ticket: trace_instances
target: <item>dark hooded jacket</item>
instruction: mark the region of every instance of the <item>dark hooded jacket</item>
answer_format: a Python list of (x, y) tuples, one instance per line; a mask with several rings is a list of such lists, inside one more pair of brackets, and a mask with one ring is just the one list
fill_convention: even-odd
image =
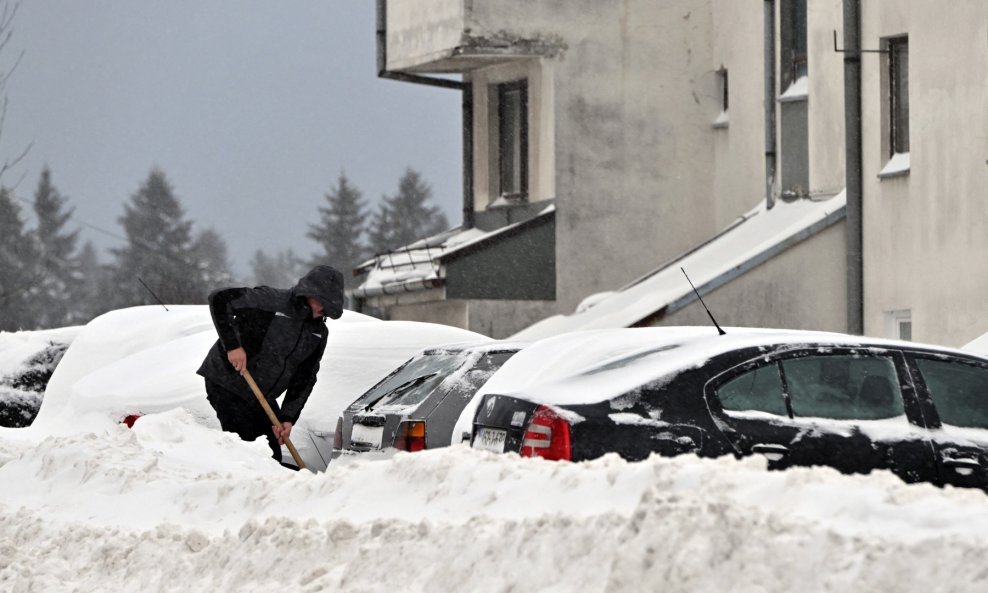
[[(281, 421), (295, 423), (315, 383), (319, 365), (327, 343), (328, 331), (323, 318), (314, 318), (305, 297), (312, 296), (324, 306), (324, 314), (335, 320), (341, 317), (343, 308), (343, 280), (340, 272), (329, 266), (316, 266), (291, 289), (276, 289), (265, 286), (250, 288), (228, 288), (215, 291), (208, 297), (211, 315), (219, 337), (198, 370), (198, 374), (249, 401), (256, 399), (245, 380), (228, 361), (227, 352), (242, 346), (246, 352), (248, 369)], [(276, 398), (287, 390), (280, 411), (275, 403)]]

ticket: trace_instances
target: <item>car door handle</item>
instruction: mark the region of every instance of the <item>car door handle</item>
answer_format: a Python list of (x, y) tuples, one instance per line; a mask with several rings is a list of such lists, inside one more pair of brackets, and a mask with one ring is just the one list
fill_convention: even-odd
[(758, 443), (758, 444), (753, 445), (752, 450), (755, 453), (761, 454), (771, 461), (779, 461), (786, 455), (789, 453), (789, 449), (783, 445)]
[(980, 462), (974, 458), (954, 458), (945, 456), (943, 459), (943, 464), (948, 467), (953, 468), (959, 475), (966, 476), (970, 475), (981, 468)]

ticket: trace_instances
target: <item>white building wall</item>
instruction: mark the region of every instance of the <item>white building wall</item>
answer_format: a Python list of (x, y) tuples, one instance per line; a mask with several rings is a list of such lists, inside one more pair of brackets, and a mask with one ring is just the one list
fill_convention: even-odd
[[(845, 252), (845, 224), (841, 222), (794, 246), (705, 296), (704, 300), (721, 326), (744, 326), (846, 332), (846, 276), (843, 263)], [(658, 325), (706, 325), (711, 322), (699, 301), (695, 301), (682, 309), (666, 316)], [(811, 274), (793, 272), (811, 270)]]
[(865, 332), (876, 336), (885, 333), (887, 311), (911, 310), (915, 340), (958, 346), (988, 330), (988, 110), (988, 3), (981, 0), (957, 0), (947, 3), (918, 0), (862, 2), (862, 46), (877, 49), (883, 37), (909, 34), (910, 168), (909, 176), (880, 180), (877, 175), (886, 162), (881, 71), (886, 61), (876, 53), (865, 56), (862, 63), (862, 88), (864, 179)]
[(701, 80), (702, 92), (710, 97), (710, 124), (719, 115), (721, 98), (717, 70), (724, 68), (728, 70), (729, 92), (729, 121), (727, 127), (713, 130), (714, 162), (712, 170), (713, 192), (716, 197), (712, 209), (717, 227), (722, 228), (764, 199), (766, 182), (765, 151), (763, 28), (763, 0), (743, 0), (739, 2), (719, 2), (714, 5), (710, 70)]
[(464, 18), (464, 0), (387, 0), (387, 69), (398, 70), (411, 66), (435, 60), (449, 55), (453, 49), (460, 44), (465, 25)]
[(834, 30), (838, 35), (838, 48), (843, 45), (842, 37), (843, 25), (841, 0), (807, 0), (807, 25), (809, 104), (809, 172), (810, 194), (827, 196), (839, 193), (845, 186), (844, 72), (843, 54), (834, 51)]
[(715, 214), (716, 199), (713, 180), (714, 129), (710, 126), (720, 107), (711, 91), (714, 74), (710, 37), (712, 22), (710, 0), (600, 2), (596, 0), (471, 2), (465, 16), (472, 37), (494, 37), (506, 31), (523, 38), (560, 40), (565, 49), (551, 61), (554, 102), (554, 171), (557, 212), (557, 304), (559, 312), (570, 312), (586, 295), (620, 286), (712, 234), (738, 213)]

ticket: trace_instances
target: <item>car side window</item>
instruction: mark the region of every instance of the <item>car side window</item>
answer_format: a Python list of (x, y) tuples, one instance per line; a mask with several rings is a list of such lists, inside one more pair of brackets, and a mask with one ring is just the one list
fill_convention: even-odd
[(976, 366), (954, 361), (937, 360), (917, 357), (916, 362), (933, 400), (941, 420), (945, 424), (961, 427), (974, 428), (988, 428), (988, 371)]
[(780, 416), (787, 416), (781, 378), (779, 372), (778, 366), (773, 363), (750, 370), (722, 384), (716, 391), (717, 396), (723, 408), (729, 411), (758, 411)]
[(905, 414), (894, 362), (886, 357), (855, 354), (834, 354), (795, 358), (781, 361), (782, 366), (795, 417), (812, 417), (842, 420), (875, 420), (891, 418)]

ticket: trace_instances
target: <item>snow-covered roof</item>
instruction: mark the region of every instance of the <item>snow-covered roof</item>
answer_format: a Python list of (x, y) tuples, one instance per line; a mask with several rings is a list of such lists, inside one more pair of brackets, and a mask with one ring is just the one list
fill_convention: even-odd
[(779, 202), (769, 210), (763, 202), (706, 243), (624, 287), (601, 298), (590, 295), (573, 314), (552, 316), (514, 334), (513, 339), (533, 340), (570, 331), (590, 329), (629, 327), (664, 308), (670, 313), (693, 301), (695, 297), (680, 268), (684, 269), (701, 293), (713, 290), (823, 229), (844, 218), (846, 200), (845, 192), (826, 200), (797, 200), (791, 203)]
[(490, 241), (495, 241), (511, 234), (534, 221), (554, 213), (556, 206), (550, 205), (531, 218), (490, 231), (474, 228), (466, 229), (458, 228), (425, 238), (370, 259), (357, 266), (357, 270), (366, 271), (369, 275), (351, 295), (359, 298), (421, 290), (441, 286), (443, 281), (441, 261), (456, 254), (480, 247)]
[(447, 251), (486, 235), (484, 231), (475, 228), (464, 229), (458, 228), (425, 238), (386, 253), (378, 255), (360, 264), (356, 269), (369, 272), (363, 283), (351, 293), (354, 297), (363, 297), (425, 289), (440, 285), (439, 265), (436, 259)]
[(547, 216), (555, 212), (555, 205), (553, 204), (548, 206), (531, 218), (510, 224), (500, 228), (479, 235), (453, 246), (441, 254), (440, 258), (444, 259), (450, 256), (475, 247), (483, 243), (501, 238), (504, 235), (510, 234), (540, 218)]

